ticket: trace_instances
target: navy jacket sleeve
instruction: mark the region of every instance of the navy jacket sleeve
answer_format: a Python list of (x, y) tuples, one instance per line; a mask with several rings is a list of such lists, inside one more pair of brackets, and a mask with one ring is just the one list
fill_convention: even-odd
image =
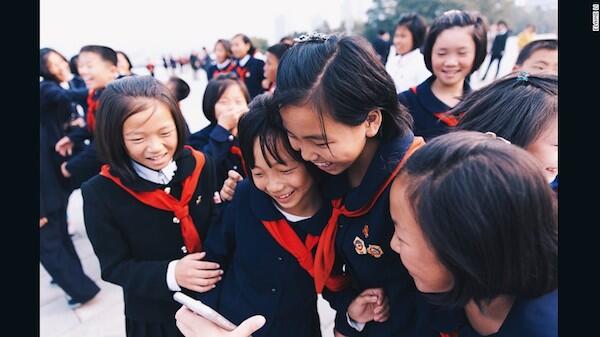
[(211, 129), (206, 128), (190, 136), (188, 143), (193, 147), (211, 157), (217, 166), (225, 160), (233, 143), (230, 139), (231, 133), (216, 123)]
[(44, 81), (40, 83), (40, 101), (45, 101), (51, 103), (58, 103), (65, 102), (63, 103), (75, 102), (81, 104), (86, 104), (88, 92), (87, 88), (69, 89), (64, 89), (59, 85), (55, 83), (49, 83)]
[[(348, 337), (358, 334), (359, 332), (349, 325), (346, 318), (346, 314), (348, 307), (353, 300), (359, 295), (354, 288), (350, 287), (341, 291), (334, 292), (326, 288), (325, 287), (322, 293), (323, 298), (328, 301), (330, 305), (336, 312), (334, 326), (337, 331)], [(332, 274), (341, 274), (342, 270), (342, 264), (336, 260)]]
[(98, 158), (96, 150), (95, 142), (92, 142), (89, 146), (68, 161), (66, 167), (71, 175), (71, 179), (74, 185), (78, 186), (98, 173), (102, 164)]
[(95, 190), (91, 184), (83, 184), (82, 189), (84, 217), (87, 233), (93, 245), (94, 251), (100, 262), (102, 279), (121, 286), (128, 291), (139, 296), (170, 301), (172, 297), (172, 293), (168, 288), (166, 281), (166, 274), (169, 261), (136, 261), (129, 252), (127, 240), (117, 227), (106, 204), (106, 198), (111, 196), (102, 196)]
[(89, 139), (93, 138), (91, 133), (87, 127), (74, 127), (69, 131), (67, 135), (72, 142), (75, 143), (80, 143), (84, 141), (85, 139)]

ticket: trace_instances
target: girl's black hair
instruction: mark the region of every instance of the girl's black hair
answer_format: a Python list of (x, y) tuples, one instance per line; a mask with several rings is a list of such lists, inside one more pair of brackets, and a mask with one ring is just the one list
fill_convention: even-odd
[(535, 141), (558, 115), (558, 77), (554, 75), (528, 75), (525, 80), (522, 74), (510, 74), (470, 93), (448, 113), (460, 118), (457, 130), (470, 130), (484, 132), (493, 132), (514, 144), (524, 148)]
[(130, 69), (130, 72), (133, 67), (131, 62), (128, 56), (122, 51), (116, 51), (117, 54), (121, 54), (126, 60), (127, 61), (129, 66), (128, 69), (129, 71)]
[(521, 65), (535, 52), (539, 50), (558, 50), (558, 39), (545, 39), (543, 40), (535, 40), (526, 44), (523, 48), (519, 53), (516, 61), (516, 65)]
[(48, 58), (51, 53), (55, 53), (68, 63), (68, 61), (62, 54), (51, 48), (41, 48), (40, 51), (40, 75), (43, 79), (52, 81), (59, 82), (55, 75), (54, 75), (49, 71), (48, 62)]
[(481, 304), (500, 295), (512, 295), (518, 298), (535, 298), (554, 290), (558, 285), (558, 251), (557, 242), (558, 232), (556, 199), (536, 159), (523, 149), (482, 133), (470, 131), (460, 131), (436, 137), (410, 157), (398, 178), (405, 188), (404, 195), (412, 207), (413, 214), (425, 237), (441, 262), (454, 277), (454, 287), (438, 299), (441, 305), (463, 306), (472, 299)]
[(174, 90), (175, 88), (174, 95), (175, 97), (178, 102), (186, 98), (187, 98), (191, 91), (190, 87), (187, 82), (186, 82), (182, 79), (176, 76), (171, 76), (168, 81), (174, 84)]
[(433, 73), (432, 62), (432, 50), (436, 40), (442, 31), (455, 27), (472, 27), (471, 35), (475, 45), (475, 57), (470, 74), (476, 71), (482, 64), (487, 54), (487, 28), (483, 17), (477, 13), (458, 10), (450, 10), (437, 17), (431, 25), (425, 39), (423, 50), (424, 59), (427, 69)]
[(118, 61), (116, 52), (111, 48), (106, 46), (94, 45), (86, 45), (80, 49), (79, 55), (84, 52), (88, 52), (96, 54), (103, 60), (110, 63), (115, 66), (117, 66)]
[(250, 44), (250, 48), (248, 51), (248, 55), (252, 56), (255, 54), (256, 50), (250, 38), (244, 34), (240, 33), (238, 33), (232, 38), (241, 37), (244, 43), (246, 44)]
[[(270, 167), (277, 163), (282, 164), (287, 164), (281, 155), (278, 151), (278, 144), (282, 146), (289, 155), (295, 160), (306, 165), (309, 172), (313, 177), (317, 177), (319, 169), (311, 163), (304, 162), (300, 153), (294, 150), (289, 142), (286, 130), (283, 127), (276, 103), (270, 94), (265, 93), (255, 97), (249, 106), (249, 111), (241, 116), (238, 125), (238, 136), (243, 157), (249, 169), (255, 167), (256, 160), (254, 156), (254, 143), (258, 139), (260, 146), (261, 152)], [(267, 154), (271, 156), (277, 162), (275, 163), (269, 161)]]
[(403, 26), (407, 28), (410, 32), (412, 36), (413, 41), (412, 50), (416, 49), (421, 47), (424, 41), (427, 30), (427, 26), (425, 21), (423, 17), (415, 13), (410, 13), (401, 17), (396, 26), (396, 28)]
[(100, 97), (99, 106), (96, 116), (96, 134), (95, 138), (97, 151), (101, 159), (110, 164), (111, 168), (119, 177), (133, 181), (137, 177), (131, 165), (131, 160), (127, 152), (123, 136), (123, 125), (126, 119), (132, 115), (152, 107), (158, 102), (165, 104), (173, 116), (177, 132), (177, 146), (174, 157), (177, 158), (182, 150), (188, 136), (187, 125), (183, 116), (173, 95), (167, 87), (151, 76), (128, 76), (111, 82), (104, 90)]
[(79, 54), (75, 54), (77, 55), (72, 56), (69, 61), (69, 65), (71, 73), (76, 76), (80, 76), (78, 71), (78, 67), (77, 62), (78, 62)]
[(240, 88), (245, 98), (247, 103), (251, 100), (246, 86), (242, 80), (240, 80), (236, 73), (232, 72), (230, 73), (221, 74), (215, 78), (210, 80), (207, 85), (203, 97), (202, 106), (205, 117), (209, 120), (210, 123), (217, 123), (215, 112), (215, 105), (224, 93), (226, 89), (233, 85), (238, 85)]
[(327, 140), (323, 123), (323, 114), (327, 113), (335, 120), (346, 125), (357, 126), (366, 120), (369, 112), (376, 110), (381, 111), (383, 121), (377, 136), (386, 140), (407, 134), (412, 127), (412, 118), (405, 107), (399, 103), (393, 81), (368, 41), (361, 37), (340, 37), (333, 35), (325, 40), (315, 40), (297, 43), (285, 52), (280, 62), (276, 79), (277, 86), (274, 95), (280, 108), (290, 105), (298, 105), (311, 104), (319, 114), (323, 138)]
[(226, 52), (226, 59), (232, 58), (231, 57), (232, 53), (231, 48), (231, 44), (229, 40), (225, 39), (220, 39), (216, 41), (215, 46), (218, 44), (221, 44), (225, 50)]
[(282, 57), (285, 52), (291, 47), (289, 44), (283, 43), (278, 43), (271, 46), (266, 51), (276, 56), (279, 61)]

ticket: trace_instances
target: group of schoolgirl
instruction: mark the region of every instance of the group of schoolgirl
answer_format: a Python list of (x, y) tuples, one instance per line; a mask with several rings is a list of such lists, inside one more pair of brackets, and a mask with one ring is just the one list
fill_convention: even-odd
[[(521, 74), (504, 78), (458, 102), (465, 90), (465, 77), (478, 67), (480, 46), (485, 50), (485, 26), (482, 19), (464, 11), (450, 11), (435, 19), (426, 39), (425, 61), (433, 74), (424, 85), (448, 119), (460, 119), (467, 131), (450, 132), (424, 144), (425, 135), (417, 131), (411, 100), (401, 100), (393, 81), (364, 38), (308, 35), (287, 50), (279, 60), (274, 93), (252, 98), (242, 81), (226, 76), (208, 84), (203, 109), (212, 124), (189, 138), (178, 104), (167, 88), (151, 77), (128, 77), (110, 83), (102, 95), (96, 117), (97, 152), (105, 163), (99, 174), (82, 185), (86, 228), (102, 269), (102, 278), (124, 288), (127, 336), (194, 336), (194, 321), (174, 321), (178, 305), (172, 299), (173, 291), (182, 291), (202, 300), (237, 325), (254, 314), (264, 315), (267, 323), (252, 336), (321, 336), (316, 294), (322, 294), (336, 312), (334, 330), (337, 336), (557, 336), (557, 237), (556, 198), (547, 181), (558, 168), (550, 158), (543, 164), (535, 155), (547, 156), (558, 142), (550, 131), (556, 119), (557, 76)], [(499, 101), (519, 105), (519, 123), (511, 112)], [(421, 99), (419, 86), (413, 94)]]

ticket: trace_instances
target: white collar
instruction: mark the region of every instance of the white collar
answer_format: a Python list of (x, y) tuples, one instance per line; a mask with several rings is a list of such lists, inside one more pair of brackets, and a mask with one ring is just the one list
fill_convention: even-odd
[(171, 181), (177, 169), (176, 162), (172, 160), (169, 164), (162, 169), (158, 171), (153, 170), (146, 167), (132, 160), (133, 167), (138, 176), (143, 179), (154, 183), (166, 185)]
[(282, 210), (274, 200), (273, 203), (276, 208), (288, 221), (292, 222), (296, 222), (311, 218), (311, 216), (299, 216), (288, 213)]
[(222, 70), (223, 69), (229, 65), (231, 61), (230, 59), (226, 59), (223, 63), (217, 63), (216, 65), (219, 70)]
[(248, 54), (247, 55), (243, 57), (243, 58), (238, 61), (238, 64), (242, 67), (244, 67), (250, 58), (252, 56)]

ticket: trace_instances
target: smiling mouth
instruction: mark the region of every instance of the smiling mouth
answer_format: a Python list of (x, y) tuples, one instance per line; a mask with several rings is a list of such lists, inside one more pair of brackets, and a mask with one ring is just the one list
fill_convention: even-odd
[(289, 193), (274, 197), (277, 199), (275, 200), (281, 201), (285, 201), (289, 199), (290, 197), (294, 192), (294, 191), (290, 192)]
[(149, 160), (152, 161), (157, 161), (163, 159), (167, 154), (168, 153), (164, 153), (164, 154), (156, 156), (150, 157), (145, 158)]
[(315, 164), (318, 168), (322, 168), (321, 169), (330, 167), (333, 164), (330, 162), (325, 162), (321, 163), (313, 162), (313, 164)]

